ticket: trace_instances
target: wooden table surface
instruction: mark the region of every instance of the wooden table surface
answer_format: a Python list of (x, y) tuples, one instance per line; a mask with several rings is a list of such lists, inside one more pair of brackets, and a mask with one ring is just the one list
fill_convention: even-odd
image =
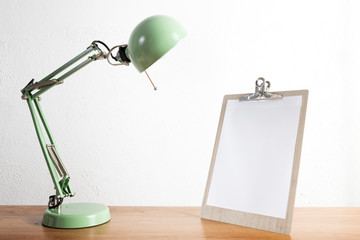
[(0, 240), (14, 239), (18, 240), (65, 239), (69, 240), (96, 239), (144, 239), (148, 240), (177, 239), (224, 239), (228, 240), (235, 239), (266, 239), (287, 239), (297, 240), (304, 239), (309, 240), (313, 239), (322, 240), (340, 240), (344, 239), (355, 240), (360, 240), (360, 208), (295, 208), (291, 235), (284, 235), (228, 224), (208, 220), (200, 219), (200, 207), (110, 207), (112, 218), (110, 222), (100, 226), (82, 229), (54, 229), (42, 226), (42, 216), (45, 206), (0, 206)]

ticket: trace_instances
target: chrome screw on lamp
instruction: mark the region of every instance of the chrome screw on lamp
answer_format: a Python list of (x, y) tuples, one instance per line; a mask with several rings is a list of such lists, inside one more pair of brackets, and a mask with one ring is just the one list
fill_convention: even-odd
[[(131, 62), (139, 72), (143, 72), (173, 47), (175, 46), (178, 41), (185, 37), (186, 32), (182, 26), (174, 19), (168, 16), (158, 15), (147, 18), (137, 25), (131, 34), (128, 43), (123, 45), (118, 45), (110, 49), (102, 41), (93, 41), (87, 49), (41, 80), (37, 82), (31, 81), (21, 90), (23, 99), (27, 101), (35, 128), (40, 145), (56, 191), (55, 195), (49, 197), (48, 208), (44, 214), (43, 221), (43, 225), (56, 228), (81, 228), (95, 226), (108, 222), (111, 218), (109, 208), (104, 205), (96, 203), (74, 203), (62, 204), (64, 197), (74, 197), (74, 192), (70, 184), (70, 178), (69, 174), (61, 160), (54, 140), (39, 103), (40, 99), (40, 95), (57, 85), (63, 83), (65, 79), (95, 60), (107, 59), (110, 64), (115, 65), (129, 65)], [(54, 77), (77, 62), (87, 56), (87, 59), (82, 62), (60, 76)], [(50, 143), (46, 143), (41, 124), (42, 124)], [(106, 53), (98, 46), (101, 45), (107, 49)], [(114, 50), (118, 50), (115, 56), (113, 54)]]

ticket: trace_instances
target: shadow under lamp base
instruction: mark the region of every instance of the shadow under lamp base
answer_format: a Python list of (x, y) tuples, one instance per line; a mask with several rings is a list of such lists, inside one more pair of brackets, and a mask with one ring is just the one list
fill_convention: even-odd
[(111, 218), (109, 208), (103, 204), (93, 203), (70, 203), (66, 204), (63, 204), (57, 208), (50, 209), (50, 208), (45, 211), (42, 224), (45, 226), (55, 228), (85, 228), (100, 225), (110, 221)]

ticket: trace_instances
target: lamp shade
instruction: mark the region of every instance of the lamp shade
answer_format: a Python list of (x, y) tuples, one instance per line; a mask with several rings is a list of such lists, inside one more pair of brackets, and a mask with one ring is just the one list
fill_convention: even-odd
[(163, 15), (157, 15), (147, 18), (137, 25), (130, 36), (126, 50), (126, 54), (138, 71), (142, 72), (163, 56), (166, 53), (177, 44), (177, 42), (186, 36), (186, 32), (182, 25), (178, 21), (171, 17)]

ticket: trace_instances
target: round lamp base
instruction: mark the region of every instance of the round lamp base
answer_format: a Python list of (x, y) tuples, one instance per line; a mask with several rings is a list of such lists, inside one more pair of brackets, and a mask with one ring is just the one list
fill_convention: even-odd
[(51, 209), (47, 209), (44, 214), (42, 224), (45, 226), (55, 228), (83, 228), (95, 226), (106, 223), (111, 219), (110, 212), (108, 207), (104, 205), (95, 203), (71, 203), (59, 205), (59, 208)]

